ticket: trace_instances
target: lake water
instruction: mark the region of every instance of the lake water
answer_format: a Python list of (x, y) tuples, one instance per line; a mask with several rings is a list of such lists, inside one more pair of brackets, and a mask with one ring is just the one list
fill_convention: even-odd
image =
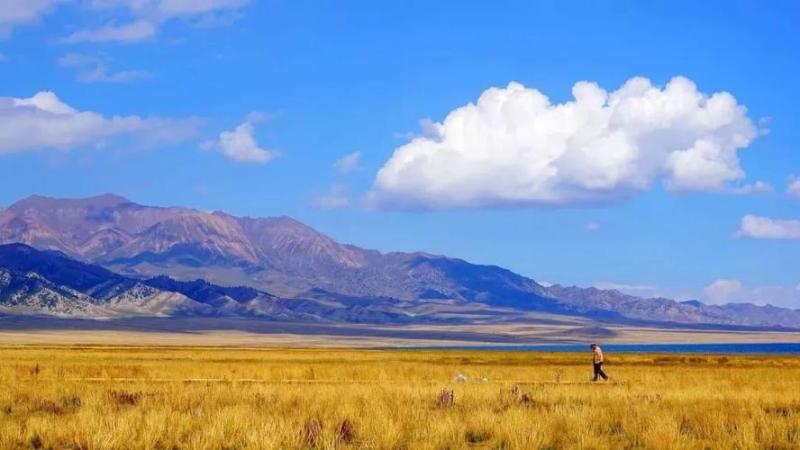
[[(731, 343), (709, 344), (601, 344), (605, 353), (687, 353), (710, 354), (777, 354), (800, 355), (800, 343)], [(567, 352), (576, 352), (589, 351), (588, 345), (569, 345), (506, 345), (486, 346), (430, 347), (428, 348), (447, 349), (491, 350), (498, 351)]]

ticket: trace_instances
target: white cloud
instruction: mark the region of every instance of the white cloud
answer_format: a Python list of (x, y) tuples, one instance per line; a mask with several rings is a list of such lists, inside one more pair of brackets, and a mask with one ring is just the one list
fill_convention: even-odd
[(312, 205), (322, 209), (336, 209), (345, 208), (351, 205), (348, 195), (347, 188), (343, 183), (336, 183), (330, 187), (330, 188), (327, 192), (312, 199)]
[[(233, 10), (241, 8), (248, 4), (250, 0), (161, 0), (156, 2), (158, 11), (162, 16), (167, 17), (196, 16), (194, 15), (213, 13), (226, 10)], [(141, 3), (141, 0), (128, 0), (128, 3)]]
[(153, 37), (156, 33), (156, 26), (148, 20), (139, 20), (123, 25), (105, 25), (101, 27), (93, 29), (83, 29), (75, 32), (63, 38), (62, 42), (70, 44), (85, 42), (119, 42), (123, 43), (132, 42), (139, 42)]
[(344, 174), (349, 173), (359, 168), (359, 163), (361, 155), (361, 152), (356, 151), (345, 155), (339, 159), (334, 163), (334, 168), (340, 173)]
[(61, 40), (66, 43), (93, 42), (137, 42), (151, 38), (156, 35), (161, 25), (173, 19), (193, 21), (199, 26), (209, 26), (213, 24), (229, 24), (237, 17), (236, 13), (250, 2), (250, 0), (90, 0), (87, 5), (93, 11), (110, 11), (121, 10), (130, 18), (130, 22), (107, 24), (98, 28), (81, 29)]
[(126, 83), (151, 79), (152, 75), (149, 71), (137, 70), (109, 71), (107, 58), (100, 56), (93, 56), (74, 53), (70, 53), (59, 58), (57, 62), (60, 66), (74, 68), (78, 69), (76, 77), (79, 82), (86, 83)]
[(768, 304), (792, 308), (798, 308), (800, 305), (800, 286), (765, 286), (749, 287), (739, 280), (735, 279), (719, 279), (704, 288), (703, 292), (704, 296), (704, 301), (710, 304), (740, 303), (742, 302), (753, 303), (759, 305), (764, 305)]
[(776, 219), (752, 215), (745, 215), (742, 219), (739, 229), (735, 235), (739, 237), (759, 239), (800, 239), (800, 220), (788, 220)]
[(237, 162), (246, 163), (266, 164), (279, 154), (277, 151), (260, 147), (256, 141), (254, 135), (254, 123), (262, 120), (262, 116), (257, 114), (252, 114), (248, 119), (233, 130), (221, 132), (216, 141), (205, 142), (201, 146), (207, 149), (217, 149), (228, 158)]
[(619, 89), (609, 93), (592, 82), (577, 82), (572, 89), (574, 100), (555, 105), (541, 92), (512, 81), (507, 87), (487, 89), (477, 101), (451, 111), (442, 122), (429, 124), (421, 135), (398, 148), (376, 176), (371, 199), (384, 207), (454, 208), (507, 205), (563, 205), (613, 201), (648, 189), (660, 179), (670, 191), (729, 191), (734, 183), (744, 179), (745, 175), (739, 164), (738, 151), (748, 146), (758, 133), (742, 105), (728, 92), (718, 92), (709, 96), (698, 91), (694, 83), (683, 77), (675, 77), (663, 89), (652, 85), (649, 80), (639, 77), (630, 79)]
[(744, 301), (744, 297), (746, 292), (741, 281), (734, 279), (717, 279), (703, 289), (704, 299), (710, 303), (727, 303), (737, 301)]
[(759, 180), (753, 183), (734, 187), (731, 189), (731, 193), (738, 195), (743, 195), (764, 194), (773, 192), (774, 188), (771, 184)]
[(792, 176), (789, 181), (786, 192), (789, 196), (800, 198), (800, 177)]
[(40, 18), (54, 9), (56, 5), (63, 2), (63, 0), (0, 0), (0, 37), (5, 37), (12, 31), (15, 26), (33, 23), (37, 22)]
[(53, 92), (42, 91), (29, 98), (0, 97), (0, 154), (11, 153), (30, 150), (69, 150), (84, 146), (100, 146), (109, 140), (126, 136), (135, 136), (138, 141), (147, 141), (151, 143), (175, 142), (188, 138), (195, 133), (196, 122), (191, 120), (179, 120), (152, 118), (144, 118), (137, 116), (104, 116), (97, 112), (77, 110), (62, 102)]
[(0, 52), (0, 63), (5, 62), (8, 60), (8, 59), (4, 53)]
[(593, 221), (589, 222), (585, 225), (585, 231), (590, 232), (595, 232), (600, 230), (602, 226), (599, 222)]

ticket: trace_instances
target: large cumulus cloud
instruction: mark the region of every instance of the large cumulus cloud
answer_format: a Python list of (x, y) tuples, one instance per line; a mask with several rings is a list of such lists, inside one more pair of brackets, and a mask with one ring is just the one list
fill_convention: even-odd
[(377, 174), (370, 197), (379, 205), (386, 207), (455, 208), (506, 205), (564, 205), (612, 201), (649, 189), (659, 180), (671, 191), (725, 191), (742, 188), (745, 174), (740, 165), (738, 152), (748, 146), (759, 132), (745, 109), (729, 92), (703, 94), (688, 78), (676, 77), (661, 89), (645, 78), (635, 77), (615, 91), (607, 92), (595, 83), (580, 81), (572, 88), (573, 100), (555, 105), (541, 91), (513, 82), (504, 88), (488, 88), (477, 101), (451, 111), (441, 123), (428, 123), (425, 134), (398, 148)]

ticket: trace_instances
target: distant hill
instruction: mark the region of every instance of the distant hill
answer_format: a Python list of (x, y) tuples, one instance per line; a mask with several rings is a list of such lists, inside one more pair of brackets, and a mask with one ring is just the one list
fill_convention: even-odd
[[(41, 250), (56, 251), (45, 256), (76, 260), (37, 275), (47, 281), (50, 290), (69, 287), (76, 302), (83, 294), (91, 297), (84, 310), (108, 297), (101, 282), (94, 292), (96, 279), (110, 278), (115, 291), (126, 292), (131, 283), (149, 290), (135, 293), (142, 307), (119, 306), (116, 310), (137, 311), (142, 314), (219, 314), (226, 310), (224, 304), (243, 315), (241, 305), (255, 302), (247, 313), (262, 311), (265, 317), (303, 317), (317, 320), (370, 321), (400, 323), (428, 320), (487, 320), (489, 310), (493, 320), (512, 319), (530, 312), (585, 317), (610, 321), (800, 328), (800, 313), (794, 310), (750, 305), (705, 305), (697, 301), (679, 302), (663, 298), (643, 299), (611, 290), (557, 286), (546, 287), (501, 267), (472, 264), (462, 260), (424, 253), (383, 253), (340, 243), (289, 217), (263, 218), (237, 217), (220, 212), (208, 213), (187, 208), (143, 206), (113, 194), (83, 199), (56, 199), (32, 195), (0, 212), (0, 243), (22, 243)], [(31, 272), (13, 258), (1, 267), (19, 283)], [(173, 293), (169, 301), (144, 302), (156, 293)], [(53, 300), (52, 311), (63, 310), (62, 302)], [(109, 314), (106, 304), (98, 315)]]
[(267, 320), (387, 324), (443, 322), (464, 322), (478, 317), (514, 316), (514, 311), (494, 311), (466, 306), (456, 307), (447, 303), (413, 304), (390, 298), (351, 297), (320, 290), (311, 290), (302, 297), (285, 299), (251, 287), (224, 287), (201, 280), (179, 281), (165, 276), (143, 279), (122, 276), (98, 266), (75, 261), (59, 252), (37, 250), (24, 244), (0, 245), (0, 315), (4, 314), (89, 319), (114, 319), (144, 317), (247, 317)]
[(55, 252), (42, 252), (22, 244), (0, 245), (0, 311), (7, 313), (100, 319), (127, 317), (148, 317), (214, 315), (261, 315), (262, 310), (268, 310), (271, 316), (290, 315), (277, 305), (277, 299), (266, 293), (238, 288), (223, 288), (202, 282), (182, 283), (164, 277), (148, 280), (123, 277), (98, 266), (82, 263)]

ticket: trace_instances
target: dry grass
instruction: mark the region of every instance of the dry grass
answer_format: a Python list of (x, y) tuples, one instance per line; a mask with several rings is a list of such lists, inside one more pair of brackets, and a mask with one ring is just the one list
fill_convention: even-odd
[[(413, 449), (480, 448), (505, 449), (740, 448), (800, 448), (800, 357), (713, 357), (670, 355), (608, 355), (607, 367), (612, 383), (590, 384), (591, 367), (585, 354), (448, 351), (325, 350), (280, 350), (216, 348), (0, 347), (0, 448), (5, 449)], [(467, 376), (464, 382), (453, 381), (457, 373)]]

